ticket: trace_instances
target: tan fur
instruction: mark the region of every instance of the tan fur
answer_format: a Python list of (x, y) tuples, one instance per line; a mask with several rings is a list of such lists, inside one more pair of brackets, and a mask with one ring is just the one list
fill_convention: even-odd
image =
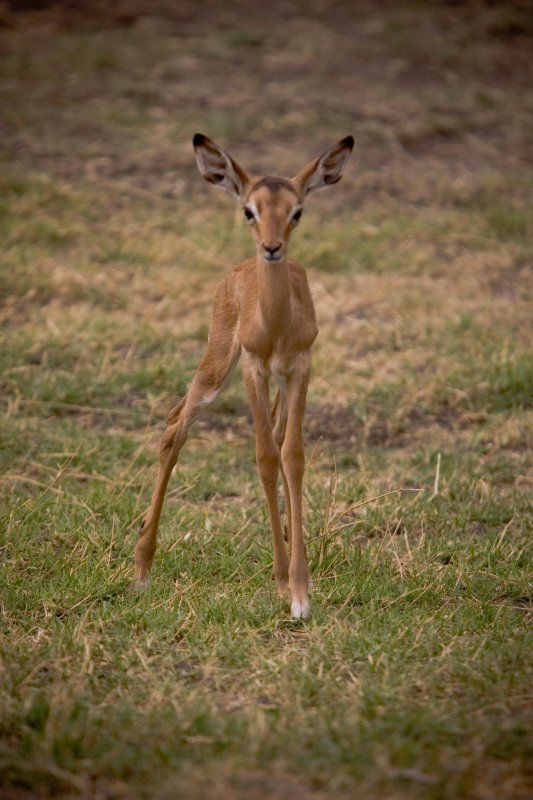
[[(215, 297), (207, 349), (185, 397), (170, 413), (160, 447), (160, 469), (151, 502), (135, 551), (137, 586), (147, 585), (155, 551), (158, 524), (169, 478), (192, 423), (203, 408), (213, 402), (230, 377), (242, 352), (244, 378), (253, 414), (256, 434), (256, 459), (268, 506), (274, 545), (274, 573), (280, 595), (290, 594), (292, 616), (307, 616), (309, 577), (302, 525), (302, 488), (304, 469), (302, 426), (311, 361), (310, 349), (317, 334), (315, 313), (305, 271), (300, 264), (287, 257), (287, 246), (294, 223), (293, 215), (301, 208), (303, 197), (309, 192), (338, 181), (353, 142), (349, 136), (302, 169), (294, 179), (264, 178), (253, 179), (221, 148), (206, 137), (196, 134), (194, 141), (199, 169), (203, 177), (232, 193), (254, 217), (251, 226), (257, 252), (256, 256), (237, 265), (219, 286)], [(290, 559), (286, 549), (279, 509), (277, 488), (279, 471), (282, 477), (286, 500)], [(272, 412), (269, 405), (269, 380), (272, 375), (278, 385), (279, 393)]]

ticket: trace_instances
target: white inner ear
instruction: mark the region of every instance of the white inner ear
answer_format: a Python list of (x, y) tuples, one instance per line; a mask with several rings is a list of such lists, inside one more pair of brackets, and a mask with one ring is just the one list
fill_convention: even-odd
[(321, 158), (314, 173), (310, 177), (305, 189), (306, 194), (312, 191), (326, 188), (338, 182), (341, 178), (349, 153), (341, 153), (334, 158), (332, 163), (332, 156), (328, 153)]
[(199, 170), (202, 176), (208, 180), (216, 173), (221, 173), (226, 171), (226, 167), (225, 163), (220, 156), (217, 159), (216, 155), (203, 148), (198, 148), (195, 152), (197, 162)]
[(323, 173), (322, 169), (319, 165), (316, 171), (312, 174), (306, 183), (304, 187), (304, 194), (306, 195), (313, 191), (315, 191), (326, 188), (328, 184), (326, 184), (323, 178)]
[(241, 197), (243, 189), (242, 181), (231, 159), (222, 149), (215, 145), (216, 149), (211, 149), (208, 147), (198, 147), (195, 152), (199, 170), (204, 179), (212, 183), (216, 186), (224, 189), (234, 196)]
[(323, 189), (335, 184), (341, 179), (344, 169), (352, 148), (343, 140), (322, 154), (317, 160), (306, 165), (295, 177), (296, 181), (300, 184), (303, 194), (306, 195), (312, 192)]
[[(331, 175), (333, 178), (332, 183), (337, 182), (341, 178), (351, 151), (344, 150), (334, 156), (323, 157), (322, 168), (323, 175)], [(327, 161), (332, 159), (333, 163), (328, 168)]]

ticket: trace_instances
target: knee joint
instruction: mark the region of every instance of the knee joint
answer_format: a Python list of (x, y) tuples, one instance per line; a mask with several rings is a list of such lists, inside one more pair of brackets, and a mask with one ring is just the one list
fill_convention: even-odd
[(168, 428), (163, 435), (160, 443), (159, 452), (159, 457), (161, 462), (166, 461), (178, 453), (186, 438), (178, 428), (175, 425)]
[(305, 468), (305, 458), (303, 446), (299, 445), (290, 447), (291, 448), (284, 447), (281, 454), (283, 466), (286, 473), (296, 477), (296, 476), (300, 477), (303, 476)]
[(280, 462), (280, 456), (277, 450), (272, 449), (267, 452), (257, 454), (257, 464), (258, 470), (263, 481), (271, 479), (273, 480), (277, 480)]

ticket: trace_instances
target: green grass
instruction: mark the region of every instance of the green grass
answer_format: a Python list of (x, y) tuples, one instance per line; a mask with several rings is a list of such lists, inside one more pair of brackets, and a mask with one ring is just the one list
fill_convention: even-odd
[[(191, 770), (251, 770), (304, 775), (311, 785), (354, 779), (369, 790), (399, 780), (416, 792), (417, 783), (431, 796), (457, 796), (475, 786), (481, 761), (497, 772), (506, 759), (528, 757), (527, 674), (529, 670), (527, 612), (529, 558), (526, 526), (508, 521), (526, 511), (520, 498), (494, 498), (480, 520), (471, 486), (451, 477), (442, 501), (388, 499), (341, 533), (332, 522), (324, 540), (320, 504), (315, 505), (309, 522), (311, 563), (316, 582), (313, 620), (305, 625), (290, 622), (269, 581), (271, 561), (262, 511), (252, 515), (220, 495), (214, 514), (189, 498), (172, 509), (162, 531), (155, 583), (141, 596), (128, 590), (129, 558), (135, 534), (123, 535), (135, 513), (135, 492), (103, 482), (89, 482), (83, 495), (75, 491), (70, 473), (89, 467), (80, 456), (53, 485), (27, 500), (6, 519), (6, 623), (15, 634), (4, 642), (3, 765), (5, 779), (19, 784), (66, 787), (81, 771), (127, 782), (130, 787), (150, 786), (153, 773), (173, 780)], [(348, 479), (336, 488), (343, 497), (360, 488)], [(121, 460), (116, 447), (103, 446), (102, 458)], [(310, 473), (310, 493), (318, 491), (319, 475)], [(451, 775), (449, 753), (462, 754)], [(248, 509), (257, 490), (248, 487)], [(241, 471), (229, 462), (236, 482)], [(401, 533), (395, 521), (405, 517)]]
[[(185, 798), (405, 800), (517, 800), (531, 793), (531, 549), (533, 464), (530, 205), (528, 29), (522, 9), (401, 3), (379, 10), (355, 5), (277, 8), (266, 25), (249, 3), (236, 23), (213, 7), (187, 18), (163, 1), (129, 27), (100, 16), (60, 22), (46, 10), (0, 31), (3, 114), (0, 189), (0, 589), (0, 793), (13, 800), (71, 796), (161, 800)], [(357, 144), (344, 181), (309, 203), (290, 250), (307, 266), (319, 322), (307, 416), (306, 533), (314, 586), (310, 621), (293, 621), (275, 590), (267, 515), (254, 463), (253, 433), (239, 371), (225, 393), (193, 428), (168, 492), (151, 588), (142, 594), (130, 590), (133, 550), (155, 478), (158, 442), (168, 408), (184, 393), (204, 350), (214, 288), (234, 262), (251, 254), (249, 233), (228, 197), (201, 184), (189, 142), (196, 129), (212, 135), (255, 172), (292, 174), (337, 137), (353, 132)]]

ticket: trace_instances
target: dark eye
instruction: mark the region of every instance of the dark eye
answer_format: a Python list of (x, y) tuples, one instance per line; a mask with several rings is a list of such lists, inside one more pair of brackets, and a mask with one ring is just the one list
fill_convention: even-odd
[(303, 210), (302, 209), (298, 209), (293, 215), (292, 217), (292, 221), (293, 223), (297, 223), (300, 219), (302, 215)]
[(244, 214), (247, 222), (251, 222), (255, 220), (255, 218), (254, 214), (249, 208), (245, 207), (244, 210)]

